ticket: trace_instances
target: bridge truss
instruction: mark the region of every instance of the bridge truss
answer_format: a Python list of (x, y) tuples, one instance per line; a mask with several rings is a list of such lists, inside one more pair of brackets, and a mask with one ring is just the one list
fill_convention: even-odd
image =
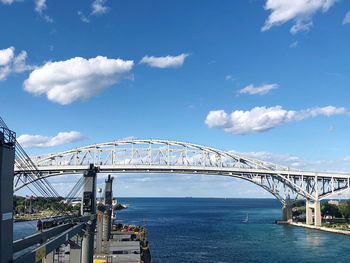
[[(121, 140), (82, 147), (63, 152), (49, 154), (31, 157), (38, 171), (34, 180), (42, 180), (47, 177), (65, 174), (82, 174), (92, 163), (98, 168), (100, 173), (160, 173), (218, 175), (240, 178), (260, 186), (276, 197), (284, 204), (290, 200), (306, 199), (316, 201), (321, 200), (350, 189), (350, 175), (333, 173), (323, 173), (297, 170), (276, 164), (246, 157), (234, 153), (185, 142), (161, 140)], [(21, 162), (16, 162), (15, 167), (14, 192), (34, 181), (27, 178), (32, 172), (21, 166)]]

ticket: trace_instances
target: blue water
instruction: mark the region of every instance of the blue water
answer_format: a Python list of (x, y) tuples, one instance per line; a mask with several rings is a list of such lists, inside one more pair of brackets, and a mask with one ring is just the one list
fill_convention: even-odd
[[(277, 225), (273, 223), (277, 219), (281, 219), (281, 205), (277, 199), (229, 199), (195, 198), (119, 198), (119, 202), (130, 205), (128, 209), (119, 212), (117, 217), (126, 223), (143, 224), (144, 218), (148, 229), (149, 241), (153, 262), (218, 262), (311, 262), (349, 262), (350, 236), (339, 235), (296, 227)], [(247, 213), (249, 217), (248, 223), (243, 223)]]
[[(281, 218), (281, 204), (275, 199), (223, 199), (201, 198), (119, 198), (118, 201), (124, 204), (129, 204), (129, 208), (118, 212), (117, 218), (125, 223), (142, 225), (146, 223), (153, 262), (166, 263), (176, 262), (180, 263), (191, 262), (304, 262), (349, 262), (348, 250), (350, 246), (350, 236), (346, 236), (296, 227), (277, 225), (273, 222)], [(30, 229), (28, 223), (15, 223), (15, 236), (20, 237), (34, 232), (34, 228)], [(248, 212), (249, 218), (248, 223), (242, 223)]]

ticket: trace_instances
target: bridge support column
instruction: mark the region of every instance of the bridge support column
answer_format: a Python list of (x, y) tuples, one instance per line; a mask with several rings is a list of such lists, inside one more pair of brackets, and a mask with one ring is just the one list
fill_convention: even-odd
[(105, 182), (105, 194), (104, 199), (105, 209), (103, 217), (103, 239), (104, 241), (108, 241), (110, 239), (112, 223), (111, 219), (112, 211), (112, 204), (113, 194), (112, 189), (113, 179), (114, 178), (109, 175), (108, 174), (108, 178)]
[(0, 263), (7, 263), (12, 262), (13, 252), (13, 222), (12, 218), (13, 212), (13, 187), (14, 165), (15, 154), (14, 139), (14, 133), (8, 130), (4, 130), (0, 129)]
[(293, 222), (292, 221), (292, 207), (288, 204), (284, 204), (282, 208), (282, 215), (283, 221)]
[(81, 263), (93, 263), (94, 241), (94, 235), (96, 223), (96, 182), (97, 168), (90, 164), (90, 169), (84, 172), (84, 183), (81, 212), (83, 216), (90, 216), (90, 219), (86, 225), (85, 233), (84, 233), (82, 241), (82, 250)]
[(321, 214), (320, 201), (315, 201), (314, 206), (314, 220), (315, 226), (321, 226), (322, 222)]
[(306, 224), (308, 225), (312, 225), (313, 223), (312, 210), (312, 206), (311, 201), (307, 200), (306, 201)]
[[(320, 201), (316, 201), (313, 203), (310, 202), (312, 201), (306, 200), (306, 224), (311, 225), (314, 223), (315, 226), (321, 226), (322, 222), (321, 214)], [(313, 214), (313, 208), (314, 210), (314, 217)]]

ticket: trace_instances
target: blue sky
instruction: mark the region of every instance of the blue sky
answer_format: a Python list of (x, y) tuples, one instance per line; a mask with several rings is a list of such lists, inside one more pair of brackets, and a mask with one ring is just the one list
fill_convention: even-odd
[[(193, 142), (225, 150), (233, 150), (251, 156), (303, 169), (350, 172), (349, 72), (350, 58), (350, 2), (342, 0), (288, 1), (277, 0), (245, 1), (102, 1), (0, 0), (0, 114), (14, 131), (28, 153), (34, 155), (70, 149), (76, 147), (128, 137), (163, 139)], [(250, 184), (236, 179), (211, 176), (131, 175), (117, 175), (116, 194), (123, 196), (202, 196), (225, 197), (265, 197), (270, 195)], [(63, 193), (76, 179), (56, 178), (50, 180)]]

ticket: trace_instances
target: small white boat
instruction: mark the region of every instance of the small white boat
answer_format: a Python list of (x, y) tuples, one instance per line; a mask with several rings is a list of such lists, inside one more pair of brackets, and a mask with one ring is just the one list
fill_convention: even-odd
[(246, 215), (246, 218), (241, 222), (246, 223), (248, 222), (248, 212)]

